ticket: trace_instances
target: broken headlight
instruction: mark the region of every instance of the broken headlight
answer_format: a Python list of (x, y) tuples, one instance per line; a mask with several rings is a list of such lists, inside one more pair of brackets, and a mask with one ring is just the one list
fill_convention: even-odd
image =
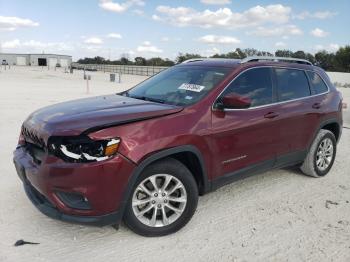
[(119, 146), (120, 140), (119, 138), (115, 138), (103, 140), (93, 140), (86, 136), (82, 137), (68, 138), (52, 138), (49, 142), (49, 151), (58, 157), (68, 162), (87, 162), (102, 161), (114, 156), (117, 152)]

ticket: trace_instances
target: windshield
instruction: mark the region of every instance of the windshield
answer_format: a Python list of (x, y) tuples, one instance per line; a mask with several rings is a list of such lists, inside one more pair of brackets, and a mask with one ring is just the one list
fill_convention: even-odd
[(230, 68), (217, 67), (185, 66), (174, 66), (150, 78), (131, 89), (121, 94), (129, 97), (151, 101), (168, 104), (185, 106), (193, 104), (201, 99), (220, 82), (225, 78), (230, 71)]

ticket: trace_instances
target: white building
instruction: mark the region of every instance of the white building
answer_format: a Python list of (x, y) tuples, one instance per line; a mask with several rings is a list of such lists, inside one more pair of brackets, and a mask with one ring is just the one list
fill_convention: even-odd
[(6, 53), (0, 53), (0, 64), (16, 65), (25, 66), (46, 66), (53, 67), (57, 66), (64, 67), (70, 67), (70, 66), (72, 62), (72, 56), (55, 54), (26, 54)]

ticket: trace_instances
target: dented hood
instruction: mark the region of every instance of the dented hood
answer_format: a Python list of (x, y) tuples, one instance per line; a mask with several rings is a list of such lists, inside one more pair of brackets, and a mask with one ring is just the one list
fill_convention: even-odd
[(69, 101), (45, 107), (34, 112), (27, 118), (22, 127), (36, 136), (41, 137), (46, 143), (49, 136), (74, 136), (90, 130), (97, 130), (106, 127), (118, 125), (176, 113), (182, 110), (182, 107), (157, 103), (116, 95), (108, 95)]

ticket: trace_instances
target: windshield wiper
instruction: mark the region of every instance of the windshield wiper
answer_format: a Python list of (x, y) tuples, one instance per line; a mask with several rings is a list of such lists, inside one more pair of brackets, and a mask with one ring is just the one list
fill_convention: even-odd
[(130, 96), (129, 94), (129, 97), (142, 100), (147, 101), (153, 102), (160, 103), (164, 104), (165, 102), (165, 100), (154, 98), (143, 96)]

